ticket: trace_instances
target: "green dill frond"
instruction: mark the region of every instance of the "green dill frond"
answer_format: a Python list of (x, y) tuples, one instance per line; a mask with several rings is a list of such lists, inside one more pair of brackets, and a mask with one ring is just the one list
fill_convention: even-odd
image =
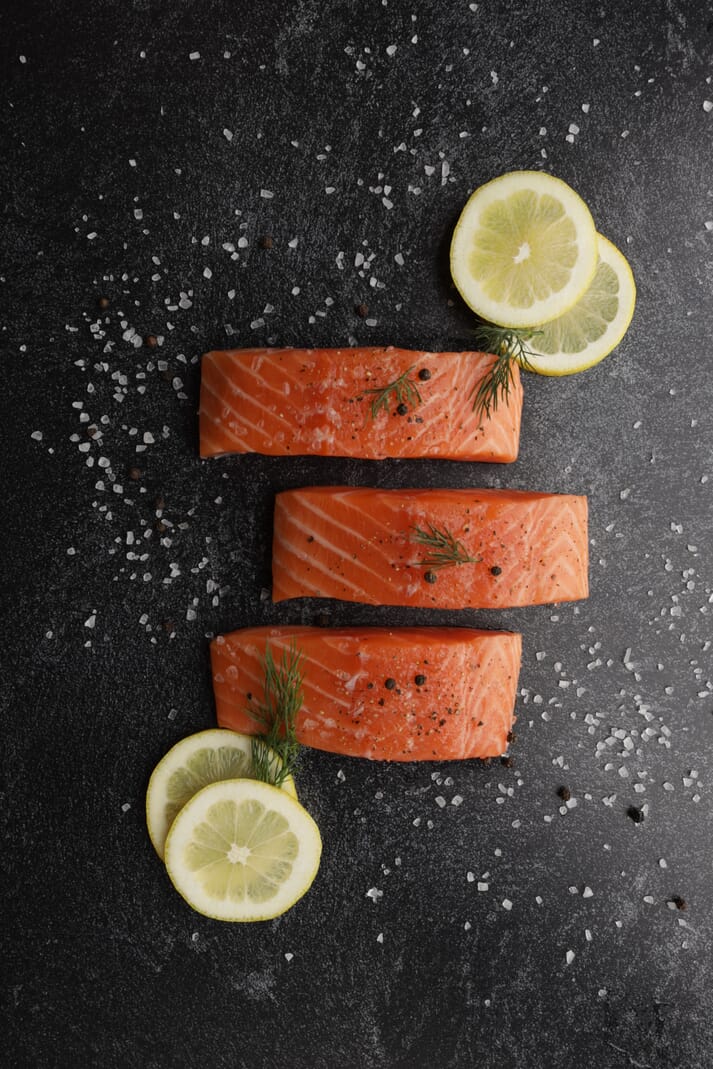
[(418, 404), (423, 402), (415, 380), (408, 377), (416, 365), (411, 365), (404, 373), (391, 383), (384, 387), (374, 387), (363, 392), (367, 395), (374, 395), (370, 405), (370, 415), (373, 421), (381, 411), (388, 413), (391, 406), (403, 404), (409, 409), (415, 409)]
[(464, 547), (447, 528), (439, 529), (430, 523), (427, 530), (417, 527), (412, 528), (412, 542), (429, 548), (431, 552), (419, 561), (415, 562), (418, 566), (422, 566), (437, 570), (446, 566), (470, 563), (480, 563), (483, 558), (471, 556)]
[[(300, 747), (296, 737), (296, 726), (297, 716), (303, 704), (303, 668), (304, 656), (293, 641), (288, 651), (284, 649), (280, 662), (276, 662), (268, 643), (262, 661), (264, 680), (263, 700), (259, 702), (253, 700), (248, 707), (249, 714), (261, 727), (260, 733), (252, 737), (252, 760), (256, 778), (280, 787), (288, 776), (293, 773)], [(281, 760), (276, 762), (275, 755)]]
[(470, 391), (473, 398), (473, 411), (482, 419), (488, 419), (491, 413), (497, 410), (499, 403), (507, 403), (514, 380), (514, 368), (516, 363), (526, 370), (533, 370), (529, 358), (533, 355), (526, 343), (542, 332), (537, 330), (499, 327), (484, 323), (475, 330), (476, 341), (482, 350), (497, 356), (496, 360), (480, 382)]

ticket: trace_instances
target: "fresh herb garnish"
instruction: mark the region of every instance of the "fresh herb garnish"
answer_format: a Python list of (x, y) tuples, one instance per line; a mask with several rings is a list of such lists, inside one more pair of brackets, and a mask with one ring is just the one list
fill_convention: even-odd
[(370, 406), (370, 414), (372, 419), (376, 419), (380, 411), (388, 412), (392, 404), (396, 404), (399, 414), (406, 414), (411, 409), (423, 402), (415, 380), (408, 377), (413, 370), (416, 365), (412, 365), (394, 381), (386, 386), (367, 389), (364, 393), (373, 396)]
[(492, 353), (497, 358), (480, 382), (474, 387), (470, 395), (473, 399), (473, 411), (481, 418), (489, 418), (491, 411), (496, 411), (500, 402), (506, 403), (509, 396), (511, 387), (514, 383), (514, 365), (518, 364), (527, 370), (533, 370), (529, 359), (533, 354), (526, 343), (543, 331), (528, 329), (506, 328), (483, 324), (475, 332), (476, 341), (485, 352)]
[[(262, 731), (251, 738), (252, 760), (255, 778), (279, 787), (294, 770), (300, 747), (296, 737), (296, 719), (303, 703), (303, 655), (293, 640), (289, 650), (283, 650), (281, 661), (276, 664), (271, 648), (267, 644), (262, 662), (264, 677), (264, 693), (262, 702), (251, 700), (247, 712), (260, 724)], [(275, 753), (280, 760), (275, 761)]]
[(457, 540), (447, 528), (439, 529), (429, 523), (427, 530), (417, 527), (412, 528), (412, 542), (428, 547), (432, 551), (419, 561), (415, 562), (418, 566), (422, 566), (437, 570), (446, 566), (470, 563), (480, 563), (483, 558), (470, 556), (461, 542)]

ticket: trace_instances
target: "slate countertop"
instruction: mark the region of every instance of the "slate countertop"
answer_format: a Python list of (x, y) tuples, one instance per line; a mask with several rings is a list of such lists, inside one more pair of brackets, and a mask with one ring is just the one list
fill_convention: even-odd
[[(188, 3), (27, 3), (4, 10), (0, 335), (4, 393), (1, 711), (3, 715), (6, 1053), (12, 1067), (386, 1069), (707, 1067), (713, 1050), (711, 849), (713, 380), (710, 369), (713, 251), (711, 27), (700, 3), (490, 3)], [(592, 596), (586, 603), (495, 613), (439, 613), (437, 621), (522, 630), (524, 651), (513, 763), (383, 766), (307, 752), (299, 792), (324, 833), (323, 867), (309, 895), (281, 920), (257, 926), (225, 926), (193, 914), (171, 888), (146, 836), (142, 804), (149, 772), (175, 740), (214, 723), (207, 654), (208, 636), (246, 624), (311, 622), (323, 611), (334, 624), (433, 623), (429, 612), (269, 602), (269, 522), (276, 490), (329, 481), (369, 485), (505, 486), (589, 494)], [(513, 168), (544, 168), (573, 184), (589, 203), (599, 228), (627, 254), (639, 285), (636, 318), (620, 350), (587, 374), (559, 380), (527, 376), (521, 458), (509, 466), (243, 457), (198, 461), (196, 415), (201, 352), (244, 345), (398, 344), (420, 348), (469, 348), (472, 319), (448, 283), (447, 243), (467, 194), (485, 180)], [(640, 825), (626, 812), (644, 806)]]

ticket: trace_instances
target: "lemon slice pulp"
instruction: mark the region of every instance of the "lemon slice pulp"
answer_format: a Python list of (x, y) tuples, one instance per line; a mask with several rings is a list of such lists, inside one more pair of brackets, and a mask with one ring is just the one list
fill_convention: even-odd
[(593, 281), (583, 297), (565, 314), (542, 326), (540, 332), (525, 344), (532, 355), (528, 357), (529, 369), (551, 376), (563, 376), (587, 369), (602, 360), (618, 345), (626, 332), (633, 316), (636, 298), (636, 288), (631, 268), (623, 254), (602, 235), (598, 235), (598, 247), (599, 257)]
[(589, 209), (576, 192), (561, 180), (543, 172), (517, 171), (508, 173), (483, 185), (470, 196), (456, 225), (451, 245), (451, 273), (455, 284), (466, 303), (483, 319), (502, 326), (523, 327), (536, 326), (563, 314), (579, 300), (591, 283), (597, 263), (596, 231)]
[(192, 908), (201, 914), (225, 921), (242, 922), (272, 919), (288, 910), (309, 888), (318, 870), (321, 853), (321, 838), (316, 824), (299, 802), (285, 791), (259, 781), (241, 779), (218, 781), (202, 789), (183, 807), (170, 828), (165, 845), (166, 869), (175, 887)]
[[(210, 729), (185, 738), (172, 747), (155, 768), (149, 781), (146, 799), (146, 816), (149, 835), (158, 855), (163, 858), (165, 841), (170, 826), (187, 801), (202, 788), (214, 781), (253, 777), (251, 740), (249, 736), (223, 729)], [(283, 784), (283, 789), (296, 798), (294, 779), (288, 775)], [(279, 764), (280, 758), (275, 754), (275, 765)]]

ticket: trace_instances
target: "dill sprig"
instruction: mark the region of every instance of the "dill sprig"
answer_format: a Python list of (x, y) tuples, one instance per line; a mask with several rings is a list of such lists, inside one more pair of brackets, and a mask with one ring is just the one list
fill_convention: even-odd
[(480, 563), (483, 558), (471, 556), (460, 541), (446, 528), (440, 529), (429, 523), (427, 530), (417, 527), (412, 528), (412, 542), (428, 547), (431, 551), (428, 555), (415, 563), (419, 566), (427, 567), (437, 570), (446, 566), (470, 563)]
[(483, 351), (493, 353), (497, 358), (480, 382), (474, 387), (470, 394), (473, 398), (473, 410), (481, 419), (490, 417), (491, 411), (496, 411), (500, 402), (506, 403), (514, 382), (514, 368), (516, 363), (527, 370), (532, 370), (530, 359), (533, 354), (526, 343), (542, 332), (538, 330), (497, 327), (489, 324), (482, 324), (475, 332), (476, 341), (481, 347)]
[(408, 409), (413, 409), (419, 404), (423, 402), (415, 380), (409, 378), (410, 373), (414, 370), (414, 364), (396, 379), (385, 387), (376, 387), (363, 391), (368, 395), (374, 395), (370, 405), (370, 414), (372, 419), (376, 419), (380, 411), (388, 412), (391, 404), (404, 405)]
[[(251, 739), (252, 760), (255, 777), (280, 788), (288, 776), (294, 771), (300, 747), (296, 737), (296, 719), (303, 702), (303, 655), (293, 640), (289, 650), (284, 650), (280, 662), (276, 663), (269, 643), (261, 660), (264, 673), (264, 689), (262, 702), (251, 701), (247, 712), (260, 724), (262, 731)], [(275, 755), (281, 760), (276, 762)]]

